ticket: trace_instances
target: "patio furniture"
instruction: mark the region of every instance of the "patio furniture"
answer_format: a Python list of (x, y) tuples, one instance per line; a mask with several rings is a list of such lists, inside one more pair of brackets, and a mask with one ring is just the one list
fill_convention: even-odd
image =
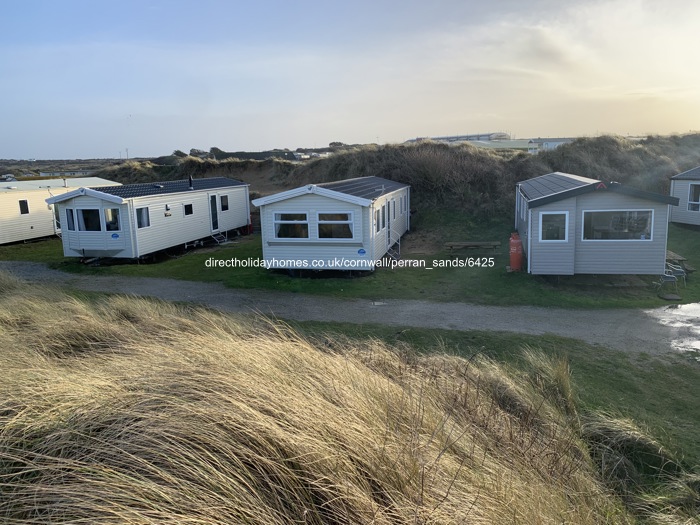
[(675, 276), (667, 270), (664, 274), (660, 275), (658, 280), (653, 283), (656, 288), (659, 293), (665, 284), (673, 284), (676, 293), (678, 292), (677, 285), (677, 277)]
[(679, 279), (679, 278), (683, 280), (684, 286), (687, 286), (686, 279), (686, 272), (684, 268), (678, 265), (670, 263), (666, 263), (666, 273), (669, 273)]

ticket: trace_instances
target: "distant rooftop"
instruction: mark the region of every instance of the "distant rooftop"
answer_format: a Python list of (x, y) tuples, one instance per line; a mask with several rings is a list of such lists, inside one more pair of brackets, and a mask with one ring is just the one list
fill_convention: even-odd
[(556, 142), (573, 142), (577, 138), (565, 137), (550, 137), (548, 138), (533, 138), (529, 139), (529, 142), (533, 143)]
[(599, 183), (600, 181), (576, 175), (560, 172), (555, 172), (534, 178), (519, 183), (521, 191), (529, 201), (535, 201), (539, 199), (568, 192), (586, 186)]
[(190, 184), (189, 179), (172, 181), (165, 181), (146, 183), (128, 184), (120, 186), (103, 187), (97, 188), (98, 191), (126, 199), (137, 197), (177, 193), (181, 193), (196, 190), (202, 190), (215, 189), (227, 187), (246, 186), (247, 184), (236, 180), (223, 177), (217, 177), (215, 178), (208, 178), (192, 179), (193, 190), (190, 190)]
[(105, 186), (118, 184), (116, 182), (97, 177), (84, 177), (82, 178), (54, 179), (22, 180), (24, 181), (10, 180), (4, 180), (0, 181), (0, 192), (31, 190), (35, 190), (67, 187), (74, 188), (96, 186)]
[(445, 142), (449, 143), (454, 142), (481, 141), (510, 140), (511, 138), (509, 134), (504, 132), (489, 132), (487, 133), (481, 133), (450, 136), (428, 137), (420, 137), (413, 139), (407, 140), (408, 143), (415, 142), (419, 142), (425, 140), (430, 140), (438, 142)]
[(561, 172), (554, 172), (518, 183), (518, 187), (527, 200), (529, 208), (534, 208), (576, 196), (595, 191), (616, 192), (643, 199), (673, 205), (678, 205), (678, 198), (628, 187), (616, 182), (605, 183), (599, 180)]
[(696, 167), (676, 175), (670, 178), (676, 180), (700, 180), (700, 167)]
[(364, 177), (349, 179), (333, 182), (316, 184), (316, 186), (346, 194), (367, 199), (373, 199), (408, 186), (408, 185), (379, 177), (373, 176)]

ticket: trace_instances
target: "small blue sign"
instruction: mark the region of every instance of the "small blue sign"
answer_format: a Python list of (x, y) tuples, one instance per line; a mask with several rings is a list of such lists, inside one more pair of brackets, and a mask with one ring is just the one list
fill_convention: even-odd
[(362, 249), (359, 249), (357, 253), (361, 256), (367, 255), (366, 254), (366, 250), (361, 248)]
[(114, 239), (118, 239), (119, 238), (119, 234), (115, 233), (114, 233), (110, 236)]

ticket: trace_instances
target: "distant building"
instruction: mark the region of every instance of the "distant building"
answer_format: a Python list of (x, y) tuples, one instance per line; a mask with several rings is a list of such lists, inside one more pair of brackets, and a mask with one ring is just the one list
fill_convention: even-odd
[(40, 172), (39, 175), (41, 177), (54, 177), (58, 178), (73, 177), (87, 177), (91, 175), (95, 170), (73, 170), (71, 171), (62, 171)]
[(553, 150), (564, 144), (573, 142), (576, 138), (538, 138), (528, 140), (528, 153), (535, 154), (545, 151)]
[(493, 132), (489, 133), (485, 133), (450, 136), (428, 137), (420, 137), (407, 140), (406, 143), (413, 143), (428, 140), (436, 142), (449, 143), (459, 143), (475, 141), (489, 141), (510, 140), (511, 138), (508, 133), (500, 132)]
[(518, 140), (505, 140), (483, 141), (469, 141), (468, 143), (474, 146), (487, 149), (511, 149), (516, 150), (529, 151), (529, 139), (520, 139)]
[(64, 194), (75, 189), (80, 186), (90, 186), (95, 187), (116, 185), (120, 183), (109, 180), (91, 177), (91, 178), (35, 180), (18, 181), (5, 179), (0, 187), (0, 244), (29, 240), (61, 233), (60, 223), (55, 208), (44, 201), (48, 198)]

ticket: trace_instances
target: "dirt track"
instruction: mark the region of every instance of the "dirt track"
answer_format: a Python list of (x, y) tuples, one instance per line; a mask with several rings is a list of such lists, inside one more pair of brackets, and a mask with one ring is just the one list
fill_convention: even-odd
[(299, 294), (257, 290), (235, 290), (217, 284), (164, 279), (115, 276), (90, 276), (69, 274), (49, 269), (40, 263), (18, 262), (0, 262), (0, 270), (8, 271), (28, 281), (73, 287), (82, 290), (141, 295), (204, 304), (224, 311), (247, 313), (257, 312), (284, 319), (351, 322), (459, 330), (482, 330), (537, 334), (551, 333), (626, 351), (656, 354), (678, 351), (700, 351), (700, 304), (646, 310), (623, 309), (607, 310), (576, 310), (549, 308), (480, 306), (462, 303), (441, 303), (411, 300), (388, 300), (380, 303), (362, 299), (343, 300)]

